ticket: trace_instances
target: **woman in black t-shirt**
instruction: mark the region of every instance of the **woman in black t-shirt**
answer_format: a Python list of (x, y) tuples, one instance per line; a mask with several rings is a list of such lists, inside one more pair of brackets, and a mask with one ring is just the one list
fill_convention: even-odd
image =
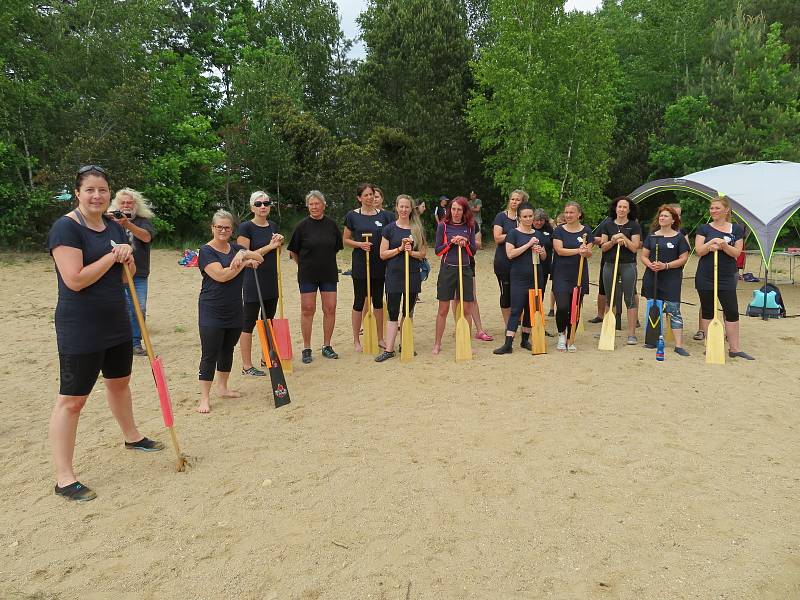
[(198, 315), (201, 350), (199, 374), (201, 396), (197, 412), (207, 413), (211, 410), (209, 396), (216, 370), (217, 390), (222, 398), (234, 398), (242, 396), (239, 392), (228, 388), (228, 382), (233, 361), (233, 350), (241, 334), (243, 318), (242, 301), (243, 270), (247, 267), (257, 268), (264, 260), (260, 253), (248, 250), (229, 241), (233, 232), (234, 220), (231, 214), (221, 209), (214, 214), (211, 226), (213, 238), (199, 249), (198, 266), (203, 279), (198, 302)]
[(617, 269), (617, 285), (615, 291), (619, 299), (613, 298), (607, 303), (612, 311), (623, 296), (627, 307), (628, 334), (627, 345), (636, 345), (638, 341), (635, 334), (638, 316), (636, 301), (636, 283), (637, 279), (636, 256), (641, 240), (641, 228), (637, 221), (637, 206), (626, 197), (618, 197), (612, 201), (609, 207), (608, 221), (601, 227), (601, 249), (606, 256), (602, 269), (602, 276), (605, 290), (610, 294), (612, 287), (617, 253), (619, 250), (619, 259)]
[[(383, 332), (383, 298), (385, 279), (385, 263), (381, 260), (379, 250), (383, 228), (395, 219), (392, 214), (376, 207), (373, 184), (365, 183), (358, 186), (356, 195), (362, 207), (349, 211), (346, 216), (343, 237), (343, 244), (352, 248), (352, 266), (351, 273), (354, 291), (354, 300), (351, 317), (354, 347), (357, 353), (362, 351), (360, 333), (367, 292), (367, 275), (366, 252), (370, 250), (370, 289), (379, 339), (379, 346), (384, 347)], [(362, 236), (370, 233), (369, 241)]]
[(523, 190), (517, 189), (510, 193), (506, 209), (498, 213), (493, 222), (492, 232), (494, 241), (496, 245), (493, 266), (500, 290), (499, 302), (504, 324), (508, 322), (511, 309), (510, 275), (511, 263), (506, 253), (505, 242), (507, 234), (518, 226), (518, 207), (528, 201), (529, 195)]
[(335, 324), (338, 276), (336, 253), (343, 248), (342, 236), (335, 222), (324, 214), (326, 203), (324, 195), (315, 189), (306, 195), (306, 205), (310, 216), (301, 221), (295, 228), (287, 248), (291, 257), (298, 264), (298, 281), (301, 298), (301, 327), (304, 345), (301, 361), (305, 364), (312, 362), (311, 337), (314, 316), (316, 309), (316, 294), (319, 289), (323, 313), (323, 344), (321, 352), (324, 357), (331, 359), (338, 359), (338, 355), (331, 346), (331, 340)]
[(695, 283), (701, 305), (701, 329), (705, 337), (710, 322), (716, 309), (714, 297), (714, 252), (718, 253), (718, 298), (724, 314), (724, 325), (729, 347), (729, 356), (753, 360), (753, 357), (742, 351), (740, 347), (738, 300), (736, 293), (737, 281), (736, 260), (744, 248), (744, 227), (730, 222), (731, 207), (727, 197), (719, 197), (712, 200), (709, 209), (712, 222), (700, 226), (697, 231), (695, 249), (699, 259), (695, 279)]
[[(641, 260), (646, 268), (642, 284), (642, 294), (649, 299), (664, 301), (664, 313), (668, 315), (675, 340), (675, 352), (682, 356), (690, 356), (683, 346), (683, 323), (680, 307), (683, 270), (689, 255), (689, 246), (684, 234), (680, 230), (680, 216), (670, 205), (662, 205), (658, 210), (651, 226), (651, 233), (645, 240), (642, 251)], [(654, 289), (655, 276), (658, 272), (658, 289)], [(650, 318), (646, 313), (644, 318)]]
[(107, 401), (123, 435), (125, 448), (146, 451), (163, 450), (163, 444), (143, 437), (134, 421), (129, 383), (132, 364), (132, 336), (124, 292), (124, 262), (135, 275), (136, 267), (125, 229), (105, 216), (110, 204), (110, 189), (105, 169), (89, 164), (78, 171), (75, 186), (77, 208), (55, 221), (48, 235), (48, 248), (55, 262), (58, 284), (58, 299), (55, 312), (55, 325), (60, 367), (60, 387), (49, 423), (49, 436), (56, 473), (55, 493), (73, 501), (91, 501), (97, 494), (77, 480), (73, 467), (76, 434), (80, 413), (102, 370)]
[(239, 225), (236, 243), (246, 249), (258, 252), (264, 259), (257, 269), (245, 271), (243, 286), (243, 323), (239, 343), (242, 365), (242, 375), (265, 376), (265, 372), (252, 365), (252, 334), (260, 310), (260, 306), (255, 277), (258, 277), (266, 314), (261, 315), (262, 319), (274, 319), (278, 298), (277, 266), (278, 252), (273, 252), (283, 244), (283, 237), (278, 231), (277, 226), (268, 220), (272, 204), (270, 197), (263, 190), (251, 193), (250, 205), (254, 218)]

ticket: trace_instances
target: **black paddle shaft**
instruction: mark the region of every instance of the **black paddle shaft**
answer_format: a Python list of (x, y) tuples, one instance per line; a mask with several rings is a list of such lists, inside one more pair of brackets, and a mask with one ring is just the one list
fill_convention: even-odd
[[(650, 345), (656, 345), (661, 334), (662, 329), (661, 324), (662, 313), (657, 304), (658, 288), (658, 271), (653, 271), (653, 286), (652, 300), (650, 304), (650, 308), (647, 315), (647, 320), (645, 332), (645, 342)], [(655, 262), (659, 262), (659, 245), (657, 237), (655, 240)]]
[(290, 398), (288, 388), (285, 377), (276, 349), (275, 341), (271, 333), (270, 325), (266, 320), (266, 313), (259, 281), (258, 273), (254, 271), (254, 277), (261, 311), (261, 315), (264, 325), (264, 329), (267, 340), (268, 354), (266, 358), (269, 362), (269, 371), (275, 408), (281, 407), (290, 403)]

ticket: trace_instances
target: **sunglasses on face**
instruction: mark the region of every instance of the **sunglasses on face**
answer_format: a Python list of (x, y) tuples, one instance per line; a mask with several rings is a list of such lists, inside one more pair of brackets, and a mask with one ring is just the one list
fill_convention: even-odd
[(222, 232), (233, 230), (231, 226), (216, 225), (211, 226), (217, 231)]
[(107, 175), (105, 169), (97, 165), (85, 165), (78, 170), (78, 174), (83, 174), (91, 171), (95, 171), (104, 174), (102, 175)]
[(256, 201), (254, 202), (253, 203), (253, 207), (259, 208), (262, 207), (271, 207), (273, 202), (269, 201)]

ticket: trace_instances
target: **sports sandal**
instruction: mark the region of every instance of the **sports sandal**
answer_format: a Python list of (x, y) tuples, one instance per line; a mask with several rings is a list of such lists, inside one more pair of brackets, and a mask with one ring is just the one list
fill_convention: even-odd
[(702, 341), (705, 339), (705, 335), (703, 331), (699, 330), (693, 335), (692, 339), (696, 341)]
[(392, 351), (385, 350), (375, 358), (375, 362), (383, 362), (387, 360), (395, 357), (396, 353)]
[(77, 481), (66, 486), (62, 487), (55, 485), (55, 494), (63, 497), (69, 500), (77, 502), (83, 502), (95, 499), (97, 495), (94, 491)]
[(258, 369), (253, 366), (247, 369), (242, 369), (242, 375), (246, 375), (253, 376), (262, 377), (267, 374), (263, 371)]
[(339, 356), (334, 350), (331, 346), (322, 346), (321, 353), (323, 357), (331, 359), (338, 359)]
[(153, 452), (162, 450), (165, 448), (164, 444), (158, 441), (151, 440), (144, 436), (141, 440), (132, 443), (126, 442), (124, 444), (126, 449), (143, 451), (146, 452)]

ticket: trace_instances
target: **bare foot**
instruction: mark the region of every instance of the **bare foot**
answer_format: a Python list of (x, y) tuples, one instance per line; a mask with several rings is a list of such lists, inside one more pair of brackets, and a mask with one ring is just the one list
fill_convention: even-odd
[(210, 403), (208, 399), (201, 399), (199, 404), (195, 411), (202, 414), (206, 414), (211, 412), (211, 408)]
[(441, 351), (441, 346), (440, 344), (436, 344), (433, 346), (432, 353), (434, 355), (439, 355)]
[(359, 343), (354, 343), (354, 350), (359, 353), (363, 352), (363, 348), (361, 344)]
[(243, 395), (239, 391), (226, 389), (220, 389), (218, 388), (217, 392), (220, 397), (227, 398), (239, 398)]

